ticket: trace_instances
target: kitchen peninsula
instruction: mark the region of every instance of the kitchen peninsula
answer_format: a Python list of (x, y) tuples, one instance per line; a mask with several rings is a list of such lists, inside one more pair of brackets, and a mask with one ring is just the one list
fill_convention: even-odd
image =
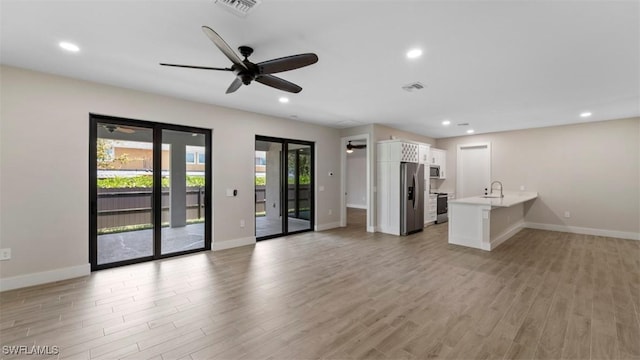
[(448, 243), (491, 251), (508, 239), (524, 227), (524, 203), (533, 200), (538, 196), (537, 192), (513, 191), (505, 191), (503, 197), (496, 195), (469, 197), (449, 201), (448, 209), (449, 213), (448, 238)]

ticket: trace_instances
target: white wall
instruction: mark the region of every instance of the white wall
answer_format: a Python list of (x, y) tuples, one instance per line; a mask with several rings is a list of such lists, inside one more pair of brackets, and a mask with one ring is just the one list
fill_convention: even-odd
[[(640, 231), (640, 118), (626, 119), (515, 131), (442, 139), (437, 139), (437, 148), (447, 149), (447, 179), (441, 183), (440, 190), (454, 192), (456, 187), (456, 148), (458, 144), (491, 143), (491, 179), (502, 181), (506, 190), (518, 190), (521, 185), (530, 191), (537, 191), (540, 195), (526, 211), (525, 222), (535, 224), (546, 224), (557, 230), (582, 230), (586, 229), (605, 230), (602, 234), (617, 235), (621, 237), (637, 238)], [(564, 211), (570, 211), (570, 218), (564, 218)]]
[(366, 196), (367, 192), (366, 185), (366, 149), (355, 149), (353, 153), (347, 155), (347, 169), (346, 167), (347, 175), (347, 197), (346, 202), (348, 207), (362, 208), (366, 208)]
[[(340, 181), (339, 170), (340, 132), (334, 129), (215, 106), (3, 66), (1, 67), (0, 122), (0, 247), (13, 249), (12, 260), (0, 262), (0, 280), (65, 269), (88, 268), (88, 183), (89, 113), (93, 113), (213, 129), (213, 247), (217, 248), (254, 242), (254, 143), (256, 134), (312, 141), (316, 143), (316, 188), (323, 186), (327, 190), (316, 194), (316, 225), (326, 227), (339, 223)], [(225, 197), (226, 188), (239, 189), (238, 197)], [(246, 227), (240, 228), (240, 219), (246, 220)], [(328, 177), (330, 171), (337, 175)]]

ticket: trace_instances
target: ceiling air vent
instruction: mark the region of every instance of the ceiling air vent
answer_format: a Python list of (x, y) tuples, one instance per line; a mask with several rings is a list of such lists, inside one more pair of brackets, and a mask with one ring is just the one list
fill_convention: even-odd
[(225, 9), (241, 17), (245, 17), (249, 13), (258, 5), (261, 3), (261, 0), (215, 0), (215, 2)]
[(423, 89), (425, 87), (422, 83), (418, 82), (415, 82), (402, 86), (402, 89), (409, 92), (412, 92)]

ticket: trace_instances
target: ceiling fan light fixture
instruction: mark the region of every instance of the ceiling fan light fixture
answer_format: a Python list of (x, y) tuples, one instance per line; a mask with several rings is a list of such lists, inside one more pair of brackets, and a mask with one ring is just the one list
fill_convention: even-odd
[(285, 97), (280, 97), (279, 100), (280, 103), (287, 103), (289, 102), (289, 98)]
[(350, 154), (353, 153), (353, 149), (349, 148), (347, 148), (346, 153)]
[(448, 120), (444, 120), (443, 122), (442, 120), (442, 125), (445, 126), (451, 125), (449, 124), (452, 123)]
[(590, 112), (582, 112), (580, 115), (580, 117), (585, 118), (589, 117), (593, 114)]

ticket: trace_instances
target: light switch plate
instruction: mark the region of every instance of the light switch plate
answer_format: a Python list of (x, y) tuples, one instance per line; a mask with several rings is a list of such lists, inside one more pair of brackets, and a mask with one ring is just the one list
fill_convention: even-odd
[(11, 248), (2, 248), (4, 249), (0, 249), (0, 261), (9, 260), (11, 259)]

